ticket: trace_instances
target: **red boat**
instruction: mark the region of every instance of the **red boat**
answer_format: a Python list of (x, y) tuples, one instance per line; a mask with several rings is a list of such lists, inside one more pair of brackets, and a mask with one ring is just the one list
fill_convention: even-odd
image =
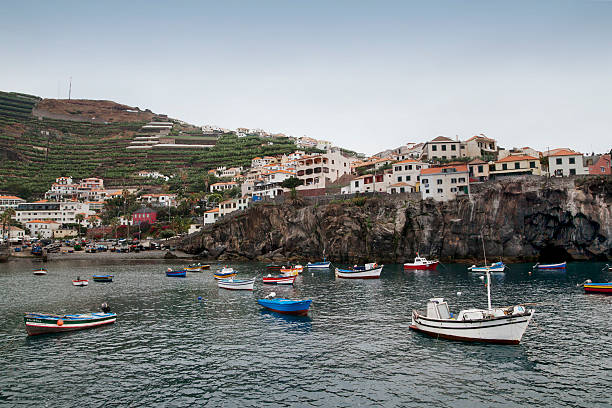
[(587, 281), (583, 286), (585, 293), (596, 293), (612, 295), (612, 283), (593, 283), (589, 281)]
[(296, 276), (266, 276), (268, 277), (263, 277), (263, 283), (266, 284), (287, 285), (293, 285), (296, 278)]
[(404, 263), (404, 270), (436, 270), (439, 261), (431, 261), (419, 256), (418, 252), (413, 263)]

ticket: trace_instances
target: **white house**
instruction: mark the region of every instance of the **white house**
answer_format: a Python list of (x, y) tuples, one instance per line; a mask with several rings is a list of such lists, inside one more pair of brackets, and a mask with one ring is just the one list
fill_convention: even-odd
[(458, 194), (469, 193), (469, 172), (467, 164), (462, 164), (458, 165), (451, 165), (422, 169), (420, 175), (421, 181), (421, 185), (420, 189), (423, 199), (432, 198), (437, 201), (447, 201), (455, 198)]
[(2, 195), (0, 195), (0, 211), (3, 211), (9, 208), (17, 208), (18, 205), (27, 201), (23, 199), (16, 196)]
[(34, 237), (43, 238), (53, 238), (54, 231), (59, 230), (61, 226), (61, 224), (55, 221), (49, 220), (40, 220), (39, 219), (35, 220), (27, 221), (25, 224), (30, 236)]
[(388, 187), (392, 184), (393, 176), (391, 172), (386, 172), (383, 174), (379, 174), (375, 175), (371, 174), (356, 177), (352, 180), (351, 180), (349, 185), (342, 188), (341, 191), (342, 194), (349, 194), (373, 192), (387, 192)]
[(230, 213), (237, 211), (246, 209), (251, 201), (251, 197), (242, 197), (228, 200), (219, 203), (219, 217), (222, 217)]
[(156, 194), (147, 194), (143, 195), (138, 199), (145, 204), (145, 202), (153, 206), (166, 207), (177, 207), (177, 198), (176, 194), (167, 194), (160, 193)]
[(439, 136), (424, 144), (423, 149), (422, 157), (429, 160), (436, 159), (454, 159), (459, 157), (463, 157), (466, 155), (461, 150), (461, 141), (456, 141), (444, 136)]
[(223, 192), (224, 190), (228, 190), (239, 185), (235, 182), (216, 182), (218, 183), (211, 184), (210, 187), (210, 191), (213, 192)]
[(418, 188), (420, 180), (421, 169), (428, 168), (430, 164), (413, 159), (408, 159), (399, 161), (392, 164), (393, 183), (406, 183), (412, 187), (412, 191), (418, 191)]
[(206, 225), (215, 223), (219, 217), (219, 207), (212, 208), (214, 209), (209, 210), (204, 213), (204, 224)]
[(567, 149), (562, 149), (548, 155), (549, 174), (552, 176), (557, 176), (559, 177), (575, 175), (584, 175), (589, 174), (589, 169), (584, 164), (584, 159), (582, 153), (577, 152)]
[(287, 179), (296, 176), (296, 172), (281, 170), (276, 170), (262, 175), (261, 181), (256, 181), (254, 184), (252, 194), (253, 197), (270, 197), (272, 198), (283, 194), (284, 189), (281, 186), (282, 182)]
[[(14, 226), (9, 226), (4, 237), (0, 236), (0, 242), (4, 242), (5, 240), (11, 242), (18, 242), (23, 240), (25, 236), (25, 231), (22, 229), (18, 227)], [(2, 232), (0, 228), (0, 233)]]
[(475, 158), (482, 157), (488, 158), (490, 160), (495, 158), (497, 153), (497, 147), (496, 140), (487, 137), (482, 134), (476, 135), (470, 138), (463, 143), (465, 147), (464, 155), (466, 156)]
[(335, 151), (319, 155), (308, 156), (304, 156), (300, 159), (296, 161), (296, 176), (304, 181), (304, 185), (297, 188), (300, 190), (325, 188), (327, 183), (336, 181), (340, 177), (345, 174), (350, 174), (351, 170), (351, 163), (357, 159), (343, 156), (340, 152)]
[(31, 221), (44, 219), (45, 220), (52, 220), (60, 224), (73, 223), (77, 223), (75, 216), (78, 214), (92, 215), (93, 213), (89, 208), (88, 204), (74, 201), (62, 202), (51, 202), (41, 201), (43, 202), (25, 203), (19, 204), (15, 211), (15, 219), (21, 223), (25, 223)]

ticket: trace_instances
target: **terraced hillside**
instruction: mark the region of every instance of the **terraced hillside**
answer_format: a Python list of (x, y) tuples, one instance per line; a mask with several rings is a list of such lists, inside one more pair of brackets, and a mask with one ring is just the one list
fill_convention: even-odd
[[(32, 115), (32, 111), (42, 99), (35, 96), (16, 93), (0, 92), (0, 190), (23, 196), (28, 199), (41, 196), (58, 176), (70, 176), (77, 178), (92, 176), (104, 178), (107, 186), (137, 185), (143, 181), (134, 177), (139, 170), (157, 170), (165, 174), (181, 174), (180, 181), (188, 187), (209, 169), (224, 166), (249, 165), (252, 157), (259, 155), (270, 155), (288, 153), (296, 148), (292, 140), (287, 138), (263, 139), (256, 137), (237, 138), (233, 133), (222, 136), (215, 147), (206, 150), (174, 149), (156, 149), (143, 151), (126, 149), (135, 134), (145, 122), (124, 122), (94, 123), (83, 121), (51, 119)], [(89, 101), (93, 104), (105, 101)]]

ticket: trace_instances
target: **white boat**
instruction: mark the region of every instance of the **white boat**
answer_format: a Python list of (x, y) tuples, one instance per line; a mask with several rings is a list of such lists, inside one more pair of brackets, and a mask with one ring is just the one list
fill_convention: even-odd
[[(507, 344), (518, 344), (522, 337), (534, 313), (534, 309), (526, 310), (523, 306), (518, 305), (501, 308), (495, 308), (491, 307), (490, 270), (486, 267), (488, 309), (476, 309), (476, 308), (461, 310), (457, 316), (451, 315), (447, 302), (442, 298), (433, 298), (428, 301), (426, 314), (414, 309), (412, 313), (412, 322), (410, 329), (424, 333), (434, 337), (454, 340), (484, 342)], [(484, 252), (484, 239), (483, 241), (483, 254)], [(487, 264), (485, 253), (485, 265)]]
[(227, 289), (232, 290), (248, 290), (253, 291), (255, 279), (239, 279), (229, 278), (227, 279), (218, 280), (217, 283), (219, 288)]
[(47, 275), (47, 271), (45, 267), (34, 270), (33, 273), (35, 275)]
[(329, 269), (331, 262), (328, 262), (324, 261), (322, 262), (318, 262), (310, 263), (310, 261), (307, 265), (308, 269)]
[(403, 263), (403, 269), (408, 270), (435, 270), (440, 261), (434, 260), (428, 260), (424, 257), (420, 257), (418, 253), (414, 259), (413, 263)]
[(369, 263), (362, 266), (356, 266), (350, 269), (345, 269), (335, 268), (335, 276), (339, 278), (352, 279), (378, 279), (383, 269), (384, 265), (379, 265), (376, 263)]
[(480, 272), (485, 273), (488, 271), (493, 273), (498, 272), (504, 272), (506, 265), (502, 262), (496, 262), (498, 263), (494, 263), (489, 266), (479, 266), (473, 265), (467, 268), (472, 272)]
[(86, 286), (88, 285), (88, 281), (87, 279), (83, 279), (77, 278), (76, 280), (72, 280), (73, 287), (74, 286)]

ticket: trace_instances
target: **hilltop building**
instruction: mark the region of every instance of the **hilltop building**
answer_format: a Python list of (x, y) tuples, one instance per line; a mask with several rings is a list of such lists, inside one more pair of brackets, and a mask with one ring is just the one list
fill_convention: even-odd
[(524, 155), (511, 155), (494, 162), (490, 169), (490, 176), (493, 177), (507, 176), (531, 174), (534, 175), (542, 175), (540, 160), (535, 157)]
[(338, 152), (329, 152), (324, 154), (309, 156), (304, 156), (300, 159), (296, 161), (296, 174), (298, 178), (304, 181), (304, 185), (298, 187), (297, 190), (305, 190), (324, 189), (327, 184), (335, 181), (343, 175), (351, 173), (351, 163), (357, 159), (346, 157)]
[(495, 140), (487, 137), (482, 134), (471, 137), (463, 143), (464, 148), (462, 150), (463, 156), (471, 157), (476, 158), (484, 158), (488, 160), (495, 159), (497, 156), (497, 144)]
[(469, 172), (467, 164), (456, 164), (422, 169), (420, 174), (421, 182), (421, 187), (420, 189), (423, 200), (431, 198), (437, 201), (447, 201), (453, 199), (459, 194), (469, 194)]
[(27, 201), (19, 197), (10, 195), (0, 195), (0, 212), (5, 210), (9, 208), (17, 208), (18, 205)]
[(575, 175), (582, 175), (589, 174), (589, 169), (584, 166), (584, 159), (582, 154), (568, 149), (555, 149), (554, 153), (547, 152), (549, 173), (550, 175), (559, 177)]
[(611, 164), (611, 154), (606, 154), (600, 156), (594, 163), (593, 165), (589, 166), (589, 175), (612, 175)]
[(461, 147), (462, 145), (460, 141), (456, 141), (444, 136), (439, 136), (428, 142), (423, 146), (422, 159), (433, 160), (440, 159), (448, 160), (466, 156), (464, 151), (463, 153)]

